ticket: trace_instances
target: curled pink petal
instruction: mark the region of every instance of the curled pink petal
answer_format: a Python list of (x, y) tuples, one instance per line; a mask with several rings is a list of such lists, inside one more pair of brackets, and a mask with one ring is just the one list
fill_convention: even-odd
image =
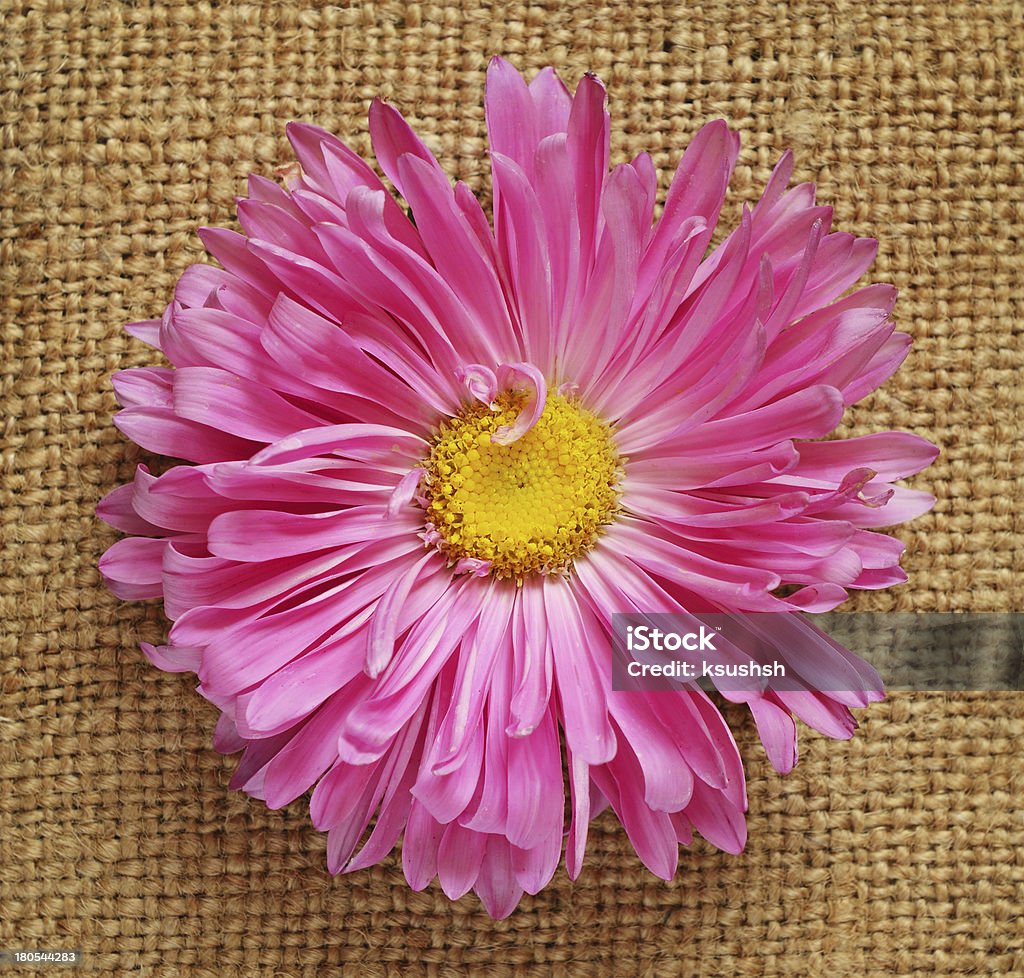
[(492, 404), (498, 392), (498, 381), (495, 372), (484, 365), (478, 364), (471, 364), (459, 367), (456, 371), (456, 376), (459, 381), (464, 384), (471, 395), (484, 404)]
[(454, 566), (453, 573), (457, 575), (462, 574), (470, 574), (477, 577), (486, 577), (490, 571), (491, 567), (491, 562), (477, 558), (463, 558)]
[(543, 412), (547, 396), (547, 385), (543, 375), (536, 367), (528, 363), (503, 364), (499, 369), (497, 377), (499, 386), (517, 391), (526, 390), (527, 398), (514, 424), (510, 426), (500, 426), (491, 436), (492, 443), (503, 445), (511, 445), (534, 427)]
[(418, 486), (426, 471), (423, 467), (415, 467), (404, 475), (389, 498), (385, 512), (386, 518), (392, 518), (404, 507), (412, 502), (416, 494)]

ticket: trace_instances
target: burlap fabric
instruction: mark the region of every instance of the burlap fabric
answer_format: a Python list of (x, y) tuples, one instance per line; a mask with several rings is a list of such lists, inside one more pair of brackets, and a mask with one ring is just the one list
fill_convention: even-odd
[(664, 185), (689, 137), (704, 120), (722, 115), (744, 135), (727, 218), (753, 199), (781, 149), (795, 147), (798, 178), (816, 180), (840, 228), (882, 239), (872, 279), (899, 285), (898, 324), (917, 338), (909, 362), (887, 387), (851, 412), (851, 431), (909, 428), (941, 444), (943, 458), (913, 484), (939, 496), (935, 513), (902, 530), (911, 584), (854, 606), (908, 610), (1008, 610), (1022, 607), (1022, 325), (1024, 42), (1021, 4), (743, 3), (400, 3), (313, 7), (215, 2), (7, 2), (3, 4), (2, 200), (4, 580), (0, 605), (4, 663), (0, 751), (0, 947), (82, 948), (88, 973), (164, 975), (549, 976), (1024, 975), (1022, 696), (899, 694), (869, 710), (855, 740), (840, 745), (805, 732), (801, 765), (785, 779), (769, 770), (747, 720), (733, 714), (750, 776), (750, 846), (737, 858), (696, 843), (671, 884), (647, 874), (610, 816), (595, 824), (588, 867), (575, 885), (563, 875), (504, 922), (490, 922), (472, 895), (452, 905), (436, 889), (410, 893), (394, 857), (378, 868), (335, 880), (324, 872), (324, 839), (310, 828), (302, 801), (276, 813), (226, 787), (234, 763), (208, 747), (215, 715), (184, 678), (158, 674), (136, 649), (140, 638), (158, 642), (167, 627), (157, 607), (121, 605), (101, 587), (95, 561), (116, 535), (93, 517), (94, 504), (144, 457), (111, 427), (113, 371), (154, 362), (156, 355), (121, 332), (123, 322), (159, 314), (181, 269), (202, 257), (195, 226), (233, 223), (233, 202), (250, 170), (268, 174), (291, 159), (283, 124), (293, 118), (316, 120), (367, 153), (365, 110), (373, 94), (390, 96), (458, 176), (485, 190), (482, 93), (487, 57), (499, 52), (528, 70), (554, 63), (572, 83), (588, 68), (609, 84), (615, 161), (650, 149)]

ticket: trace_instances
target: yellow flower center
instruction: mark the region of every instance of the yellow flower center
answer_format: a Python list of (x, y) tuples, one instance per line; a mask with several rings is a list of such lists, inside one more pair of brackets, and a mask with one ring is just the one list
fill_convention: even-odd
[(530, 572), (548, 573), (566, 568), (579, 555), (593, 546), (602, 526), (610, 523), (616, 510), (621, 463), (612, 442), (610, 428), (590, 412), (561, 394), (548, 394), (542, 415), (532, 429), (510, 445), (493, 444), (491, 436), (500, 427), (513, 425), (524, 403), (523, 394), (501, 393), (492, 406), (476, 403), (442, 424), (429, 456), (423, 463), (427, 520), (440, 536), (435, 545), (451, 559), (474, 558), (490, 562), (493, 575), (520, 580)]

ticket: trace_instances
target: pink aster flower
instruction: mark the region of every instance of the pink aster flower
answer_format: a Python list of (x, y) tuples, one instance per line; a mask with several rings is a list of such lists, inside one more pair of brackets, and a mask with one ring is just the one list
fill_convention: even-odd
[[(739, 753), (718, 709), (696, 686), (670, 693), (610, 690), (609, 633), (613, 612), (778, 612), (769, 631), (807, 688), (729, 694), (748, 703), (773, 763), (785, 771), (796, 761), (794, 715), (835, 737), (852, 733), (850, 709), (882, 695), (872, 670), (791, 612), (832, 610), (853, 590), (901, 583), (900, 542), (872, 530), (925, 512), (932, 497), (892, 484), (929, 464), (936, 451), (924, 440), (897, 431), (825, 442), (849, 405), (879, 386), (903, 360), (910, 342), (891, 322), (894, 288), (875, 284), (843, 296), (872, 262), (876, 242), (830, 231), (830, 208), (816, 205), (810, 184), (788, 190), (790, 154), (782, 156), (759, 202), (718, 247), (708, 251), (740, 142), (721, 120), (706, 125), (688, 145), (656, 221), (656, 170), (647, 154), (609, 169), (609, 123), (602, 84), (588, 74), (572, 95), (550, 68), (528, 83), (505, 61), (492, 62), (486, 99), (494, 198), (493, 226), (466, 185), (455, 185), (394, 108), (378, 99), (369, 110), (375, 157), (412, 216), (362, 160), (329, 133), (302, 123), (287, 129), (300, 166), (284, 186), (255, 175), (237, 209), (243, 233), (205, 228), (200, 237), (221, 267), (199, 263), (185, 271), (161, 320), (133, 324), (129, 331), (162, 351), (171, 365), (118, 373), (119, 428), (147, 450), (189, 461), (156, 478), (145, 468), (100, 504), (103, 519), (131, 535), (110, 548), (100, 566), (113, 591), (125, 599), (161, 598), (172, 623), (168, 646), (143, 648), (161, 669), (198, 672), (201, 693), (223, 711), (214, 742), (220, 751), (244, 751), (232, 784), (278, 808), (311, 789), (311, 819), (327, 833), (330, 871), (352, 871), (381, 861), (401, 837), (404, 871), (417, 890), (436, 877), (452, 899), (474, 888), (492, 916), (503, 916), (552, 877), (564, 852), (570, 876), (580, 873), (591, 815), (610, 803), (646, 866), (669, 879), (693, 830), (732, 853), (744, 847), (745, 788)], [(852, 693), (823, 692), (822, 675), (852, 675)]]

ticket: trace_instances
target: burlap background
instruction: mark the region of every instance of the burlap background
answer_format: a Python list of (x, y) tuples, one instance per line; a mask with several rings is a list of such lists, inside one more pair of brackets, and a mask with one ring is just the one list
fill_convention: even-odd
[(968, 4), (710, 2), (364, 3), (319, 7), (218, 3), (5, 2), (3, 12), (2, 234), (5, 576), (0, 601), (4, 664), (0, 736), (0, 946), (82, 948), (91, 974), (277, 975), (442, 976), (913, 975), (1024, 974), (1021, 745), (1024, 698), (901, 694), (869, 710), (854, 742), (836, 745), (807, 732), (800, 767), (786, 779), (771, 773), (746, 721), (735, 717), (750, 776), (750, 845), (742, 857), (723, 856), (701, 842), (684, 855), (677, 881), (665, 885), (643, 870), (610, 816), (595, 826), (588, 869), (574, 886), (563, 875), (504, 923), (491, 923), (471, 895), (453, 906), (434, 888), (416, 895), (404, 886), (397, 860), (345, 879), (325, 875), (323, 838), (309, 827), (302, 802), (276, 813), (225, 788), (234, 763), (209, 749), (213, 712), (193, 691), (191, 678), (162, 676), (136, 650), (138, 639), (159, 640), (165, 626), (157, 607), (122, 606), (101, 588), (95, 561), (116, 536), (93, 518), (94, 502), (130, 475), (141, 455), (112, 428), (111, 373), (155, 356), (120, 331), (123, 322), (159, 314), (181, 269), (201, 256), (195, 225), (228, 223), (248, 170), (268, 174), (291, 157), (282, 131), (289, 118), (316, 120), (367, 152), (365, 109), (382, 92), (408, 113), (454, 174), (484, 189), (482, 85), (488, 56), (500, 52), (526, 69), (555, 63), (572, 83), (591, 68), (610, 86), (615, 160), (649, 148), (665, 178), (700, 122), (724, 115), (745, 140), (727, 218), (753, 198), (781, 148), (795, 147), (799, 179), (815, 179), (840, 228), (881, 238), (881, 254), (871, 276), (902, 288), (897, 317), (917, 343), (900, 375), (851, 416), (855, 429), (910, 428), (940, 443), (944, 457), (914, 484), (939, 496), (935, 512), (904, 531), (910, 585), (857, 607), (1002, 611), (1022, 607), (1021, 241), (1024, 236), (1022, 10), (1020, 3)]

